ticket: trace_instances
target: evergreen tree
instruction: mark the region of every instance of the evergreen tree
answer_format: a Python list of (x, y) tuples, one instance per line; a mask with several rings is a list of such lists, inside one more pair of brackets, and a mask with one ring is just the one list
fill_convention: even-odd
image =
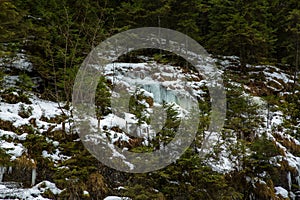
[(242, 63), (244, 64), (248, 62), (252, 63), (265, 61), (273, 51), (273, 44), (275, 40), (272, 29), (269, 28), (267, 21), (268, 15), (267, 10), (268, 6), (267, 2), (263, 0), (255, 1), (244, 1), (240, 0), (236, 1), (226, 0), (227, 1), (215, 0), (211, 0), (210, 2), (212, 6), (209, 12), (210, 30), (207, 39), (208, 40), (207, 45), (208, 49), (214, 53), (224, 55), (236, 55), (240, 57)]
[(297, 22), (297, 11), (300, 8), (299, 1), (295, 0), (286, 1), (282, 0), (276, 0), (272, 1), (268, 1), (270, 6), (268, 11), (271, 15), (268, 20), (270, 21), (269, 25), (275, 32), (277, 40), (275, 43), (275, 47), (276, 51), (274, 55), (278, 63), (289, 64), (295, 66), (295, 60), (296, 44), (297, 44), (296, 40), (297, 30), (296, 32)]
[(227, 122), (224, 127), (227, 129), (233, 130), (235, 134), (238, 138), (251, 141), (255, 136), (256, 131), (263, 123), (262, 119), (258, 112), (259, 106), (255, 103), (248, 97), (243, 94), (241, 88), (234, 86), (227, 85), (227, 94)]
[(20, 42), (21, 36), (19, 33), (18, 29), (20, 25), (19, 23), (21, 19), (23, 13), (20, 13), (19, 8), (16, 7), (13, 1), (9, 0), (1, 0), (0, 3), (0, 11), (1, 9), (0, 16), (0, 57), (4, 57), (9, 55), (15, 51), (16, 51), (15, 46)]
[(107, 83), (106, 79), (103, 77), (101, 77), (99, 81), (97, 86), (95, 98), (96, 112), (96, 116), (98, 120), (98, 129), (100, 126), (100, 121), (104, 115), (105, 116), (107, 115), (111, 112), (110, 105), (111, 107), (110, 97), (111, 95), (108, 87), (106, 83)]
[(83, 1), (68, 1), (62, 0), (40, 1), (27, 1), (18, 1), (19, 6), (23, 6), (30, 15), (23, 21), (27, 26), (27, 41), (24, 46), (34, 67), (34, 69), (43, 80), (44, 82), (45, 93), (44, 97), (56, 100), (65, 100), (70, 101), (74, 79), (78, 68), (91, 49), (95, 46), (109, 34), (109, 26), (103, 27), (108, 20), (107, 15), (112, 10), (108, 8), (107, 1), (100, 2), (87, 0)]
[(283, 63), (287, 63), (293, 67), (294, 77), (294, 90), (298, 80), (297, 78), (299, 70), (299, 66), (300, 60), (299, 62), (300, 52), (300, 9), (292, 9), (294, 10), (290, 11), (287, 17), (287, 32), (289, 36), (286, 41), (286, 46), (287, 56), (283, 58)]
[(200, 27), (198, 23), (198, 21), (200, 17), (199, 16), (202, 12), (203, 5), (200, 0), (182, 1), (177, 1), (179, 0), (172, 2), (170, 15), (175, 19), (175, 21), (174, 25), (169, 28), (171, 28), (181, 32), (191, 37), (197, 41), (201, 40), (200, 39)]

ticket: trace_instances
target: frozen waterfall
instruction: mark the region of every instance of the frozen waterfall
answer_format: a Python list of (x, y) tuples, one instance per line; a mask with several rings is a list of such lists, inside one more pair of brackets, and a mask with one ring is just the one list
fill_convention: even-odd
[(174, 102), (175, 103), (183, 108), (187, 110), (191, 108), (192, 104), (192, 99), (191, 95), (187, 92), (178, 92), (173, 90), (169, 90), (169, 89), (165, 87), (160, 84), (156, 84), (152, 83), (154, 84), (144, 84), (140, 87), (142, 88), (148, 92), (153, 94), (153, 98), (155, 103), (157, 103), (162, 104), (163, 102), (170, 103)]
[(174, 91), (168, 90), (164, 87), (159, 84), (145, 84), (147, 85), (143, 85), (142, 88), (149, 92), (153, 94), (154, 101), (161, 104), (165, 101), (166, 102), (174, 102), (178, 104), (178, 99), (176, 95), (175, 93), (174, 95)]

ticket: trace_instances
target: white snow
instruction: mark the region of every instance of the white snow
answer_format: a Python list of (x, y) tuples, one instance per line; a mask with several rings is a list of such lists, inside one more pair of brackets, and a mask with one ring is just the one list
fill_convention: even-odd
[(286, 83), (292, 83), (293, 81), (293, 80), (289, 78), (286, 74), (282, 73), (274, 72), (268, 72), (264, 71), (263, 73), (265, 74), (268, 80), (273, 80), (273, 81), (277, 79), (278, 80), (282, 80)]
[(58, 141), (53, 141), (53, 145), (56, 147), (58, 147), (59, 143)]
[(132, 200), (128, 197), (125, 197), (113, 196), (108, 196), (102, 200)]
[(63, 161), (71, 158), (71, 157), (63, 155), (62, 155), (58, 149), (56, 149), (54, 153), (50, 154), (46, 151), (48, 150), (43, 150), (42, 152), (42, 156), (45, 158), (49, 158), (52, 162), (57, 163), (59, 161)]
[(227, 173), (234, 170), (235, 164), (228, 158), (222, 155), (219, 158), (218, 162), (213, 162), (209, 164), (212, 169), (212, 170), (216, 171), (220, 173)]
[(0, 148), (5, 149), (7, 154), (11, 155), (11, 160), (13, 160), (17, 158), (18, 157), (20, 157), (25, 150), (25, 147), (21, 144), (20, 143), (16, 144), (12, 142), (7, 142), (2, 140), (2, 142), (0, 139)]
[(275, 187), (276, 194), (279, 195), (280, 195), (284, 198), (288, 198), (288, 191), (285, 189), (281, 187)]
[(4, 198), (8, 196), (10, 196), (19, 199), (41, 200), (48, 200), (48, 198), (46, 198), (42, 197), (42, 192), (43, 194), (46, 190), (50, 190), (53, 194), (57, 195), (61, 193), (62, 191), (61, 189), (57, 188), (55, 184), (49, 181), (43, 181), (39, 183), (31, 188), (8, 188), (4, 185), (0, 183), (0, 198)]
[(126, 190), (126, 188), (122, 186), (117, 187), (119, 188), (114, 188), (117, 190)]
[[(40, 99), (33, 95), (28, 99), (33, 103), (29, 105), (23, 104), (25, 103), (9, 104), (4, 102), (0, 102), (0, 119), (7, 121), (13, 122), (13, 125), (17, 127), (28, 124), (30, 119), (34, 118), (38, 120), (38, 124), (42, 126), (45, 122), (39, 120), (42, 116), (43, 116), (49, 119), (58, 115), (62, 114), (62, 110), (58, 108), (58, 104), (57, 103), (44, 100)], [(22, 105), (26, 108), (30, 107), (29, 106), (33, 108), (32, 114), (28, 119), (20, 117), (18, 114), (21, 105)]]
[(16, 85), (19, 80), (19, 76), (6, 76), (8, 75), (4, 76), (3, 80), (3, 84), (5, 87), (6, 88), (12, 87)]
[[(59, 107), (57, 103), (40, 99), (36, 96), (32, 94), (27, 94), (32, 104), (29, 105), (21, 102), (15, 104), (11, 104), (4, 102), (0, 102), (0, 120), (11, 122), (14, 127), (18, 128), (24, 125), (30, 125), (30, 121), (35, 121), (36, 127), (32, 126), (33, 130), (35, 130), (36, 134), (46, 132), (51, 126), (56, 130), (61, 129), (63, 125), (59, 124), (46, 122), (41, 120), (41, 116), (49, 119), (61, 115), (62, 111)], [(22, 155), (26, 150), (26, 148), (20, 142), (26, 140), (28, 133), (24, 132), (25, 133), (18, 134), (13, 132), (0, 129), (0, 147), (5, 150), (7, 154), (11, 155), (11, 161)], [(44, 156), (48, 157), (53, 160), (58, 161), (58, 160), (69, 159), (65, 156), (58, 154), (61, 152), (57, 151), (52, 155), (47, 155), (43, 152)], [(18, 115), (21, 105), (25, 110), (31, 108), (32, 112), (31, 116), (27, 118), (23, 118)], [(60, 142), (56, 141), (50, 140), (46, 137), (46, 141), (50, 143), (52, 142), (54, 147), (58, 147)], [(67, 115), (70, 112), (63, 110)], [(16, 92), (12, 92), (16, 95), (19, 94)]]
[(89, 192), (85, 190), (83, 191), (83, 195), (89, 195)]
[(32, 63), (27, 60), (26, 55), (22, 53), (18, 53), (16, 57), (13, 61), (12, 63), (12, 67), (13, 67), (20, 70), (25, 71), (30, 71), (28, 72), (32, 71)]
[(26, 140), (27, 135), (29, 134), (25, 133), (24, 133), (20, 135), (19, 135), (13, 132), (9, 131), (1, 130), (0, 128), (0, 137), (3, 137), (7, 139), (10, 138), (19, 140), (23, 141)]

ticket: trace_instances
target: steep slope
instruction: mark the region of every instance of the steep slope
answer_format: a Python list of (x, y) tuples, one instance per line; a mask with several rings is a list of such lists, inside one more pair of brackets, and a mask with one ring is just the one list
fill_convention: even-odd
[[(224, 77), (224, 82), (227, 89), (227, 100), (228, 108), (227, 119), (222, 134), (218, 136), (218, 142), (202, 163), (230, 180), (235, 181), (241, 176), (241, 181), (250, 192), (241, 192), (246, 189), (233, 185), (247, 199), (300, 199), (300, 165), (299, 118), (297, 112), (299, 85), (294, 83), (294, 78), (286, 69), (273, 66), (241, 66), (237, 57), (222, 57), (215, 59)], [(16, 85), (22, 73), (15, 66), (12, 72), (7, 72), (1, 92), (0, 113), (0, 183), (0, 198), (26, 198), (33, 199), (65, 197), (69, 197), (76, 194), (75, 198), (102, 198), (108, 195), (121, 195), (135, 197), (129, 194), (130, 188), (129, 184), (125, 181), (130, 175), (117, 172), (109, 169), (96, 162), (83, 147), (77, 134), (77, 130), (72, 121), (72, 109), (63, 108), (64, 103), (56, 103), (40, 99), (36, 94)], [(170, 141), (171, 135), (164, 135), (158, 144), (155, 130), (149, 123), (154, 108), (163, 106), (172, 113), (173, 117), (184, 118), (188, 113), (190, 103), (184, 89), (186, 85), (190, 86), (194, 95), (203, 103), (209, 101), (209, 93), (206, 86), (206, 82), (201, 75), (190, 69), (174, 65), (159, 63), (150, 58), (144, 58), (144, 62), (136, 63), (114, 63), (106, 66), (106, 81), (108, 90), (117, 84), (122, 86), (122, 90), (127, 92), (134, 97), (131, 103), (136, 109), (128, 109), (125, 113), (109, 112), (100, 116), (100, 121), (94, 116), (94, 128), (100, 128), (104, 131), (112, 146), (137, 151), (145, 151), (161, 148)], [(179, 187), (180, 180), (172, 180), (168, 184), (175, 188)], [(163, 187), (151, 191), (159, 196), (163, 194)], [(205, 130), (199, 129), (200, 133), (198, 141), (201, 145), (201, 134), (206, 134)], [(208, 108), (200, 119), (206, 119), (209, 114)], [(113, 97), (119, 96), (116, 90), (110, 92)], [(201, 147), (195, 141), (195, 152)], [(28, 69), (29, 64), (18, 63)], [(134, 136), (130, 135), (133, 129), (137, 132)], [(151, 72), (152, 76), (144, 76)], [(185, 174), (179, 170), (178, 174)], [(140, 90), (135, 88), (141, 85)], [(133, 167), (129, 162), (128, 167)]]

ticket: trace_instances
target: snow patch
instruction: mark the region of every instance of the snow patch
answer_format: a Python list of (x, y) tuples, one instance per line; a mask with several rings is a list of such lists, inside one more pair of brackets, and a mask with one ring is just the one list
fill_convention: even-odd
[(281, 187), (275, 187), (276, 194), (279, 195), (280, 195), (284, 198), (288, 198), (288, 191), (285, 189)]
[(107, 196), (109, 197), (104, 198), (104, 200), (131, 200), (131, 198), (127, 197), (112, 196)]

